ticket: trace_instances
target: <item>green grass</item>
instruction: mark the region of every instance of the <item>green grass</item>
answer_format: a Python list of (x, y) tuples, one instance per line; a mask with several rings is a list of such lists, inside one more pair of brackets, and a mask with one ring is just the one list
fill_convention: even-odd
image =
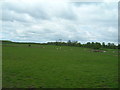
[[(3, 59), (2, 63), (3, 69), (3, 88), (117, 88), (118, 86), (118, 58), (117, 53), (112, 52), (116, 50), (108, 49), (107, 48), (107, 52), (103, 53), (99, 52), (91, 52), (91, 50), (86, 48), (62, 46), (60, 50), (55, 49), (59, 47), (60, 46), (40, 45), (32, 45), (32, 47), (27, 47), (27, 45), (19, 45), (15, 44), (20, 47), (18, 47), (3, 46)], [(41, 48), (41, 47), (45, 47), (46, 48)]]

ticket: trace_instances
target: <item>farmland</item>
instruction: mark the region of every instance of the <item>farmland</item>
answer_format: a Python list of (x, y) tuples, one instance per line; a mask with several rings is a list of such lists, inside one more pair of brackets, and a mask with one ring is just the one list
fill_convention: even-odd
[(28, 48), (28, 44), (12, 44), (10, 45), (3, 45), (2, 54), (2, 65), (3, 83), (2, 81), (3, 88), (117, 88), (118, 86), (118, 54), (116, 49), (106, 49), (107, 52), (92, 52), (91, 49), (87, 48), (77, 47), (65, 46), (45, 45), (33, 45), (29, 47)]

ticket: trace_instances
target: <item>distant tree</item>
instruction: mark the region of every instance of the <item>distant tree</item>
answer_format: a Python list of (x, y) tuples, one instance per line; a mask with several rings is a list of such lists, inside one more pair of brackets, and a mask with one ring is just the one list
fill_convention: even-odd
[(114, 49), (116, 48), (116, 45), (113, 43), (108, 43), (107, 46), (107, 48)]
[(77, 46), (78, 41), (73, 41), (72, 44), (72, 46)]
[(120, 49), (120, 44), (118, 44), (118, 49)]
[(59, 41), (58, 43), (56, 40), (55, 45), (59, 45)]
[(71, 40), (68, 40), (67, 45), (69, 46), (73, 45), (72, 44)]
[(80, 47), (83, 45), (79, 42), (78, 44), (77, 42), (77, 46)]
[(94, 45), (93, 49), (100, 49), (101, 48), (101, 44), (98, 42), (97, 41)]
[(106, 47), (105, 42), (102, 42), (102, 47), (105, 48)]
[(89, 42), (87, 42), (86, 47), (91, 48), (91, 43)]

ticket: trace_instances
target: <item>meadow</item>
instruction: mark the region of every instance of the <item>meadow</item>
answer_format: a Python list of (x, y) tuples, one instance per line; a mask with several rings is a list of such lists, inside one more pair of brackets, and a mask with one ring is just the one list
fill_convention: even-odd
[(118, 53), (116, 49), (106, 49), (107, 52), (92, 52), (91, 49), (87, 48), (79, 47), (63, 46), (45, 45), (33, 45), (29, 47), (28, 46), (27, 44), (15, 44), (13, 45), (3, 45), (2, 50), (2, 80), (3, 78), (2, 84), (3, 88), (117, 88), (118, 86)]

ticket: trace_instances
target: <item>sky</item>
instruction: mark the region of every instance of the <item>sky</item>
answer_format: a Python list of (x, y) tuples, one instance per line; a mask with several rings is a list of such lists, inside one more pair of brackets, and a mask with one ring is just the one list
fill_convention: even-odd
[(117, 44), (118, 42), (118, 3), (116, 2), (59, 2), (49, 2), (51, 1), (44, 2), (40, 2), (40, 0), (7, 0), (2, 2), (2, 16), (0, 19), (0, 23), (2, 23), (2, 33), (0, 33), (0, 39), (3, 40), (8, 40), (22, 42), (39, 42), (37, 43), (43, 42), (47, 42), (56, 41), (60, 39), (62, 39), (62, 41), (66, 41), (70, 40), (74, 41), (78, 41), (82, 43), (89, 42), (104, 42), (108, 43), (109, 42)]

